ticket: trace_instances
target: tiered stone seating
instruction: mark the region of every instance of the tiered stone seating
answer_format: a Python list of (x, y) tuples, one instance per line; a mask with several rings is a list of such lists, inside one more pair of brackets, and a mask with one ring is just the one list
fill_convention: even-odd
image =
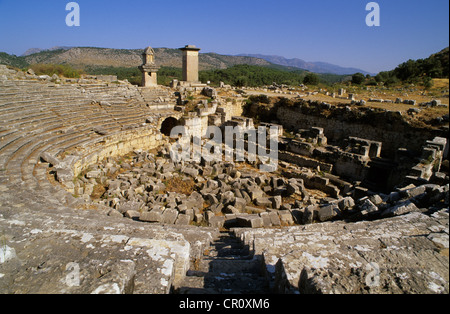
[(169, 94), (167, 90), (162, 88), (155, 89), (157, 88), (139, 88), (139, 92), (144, 102), (149, 108), (154, 110), (169, 109), (173, 109), (176, 102), (174, 96)]
[[(95, 293), (102, 292), (169, 293), (173, 283), (183, 278), (191, 261), (198, 257), (214, 238), (217, 230), (191, 227), (159, 226), (127, 221), (126, 226), (121, 219), (107, 216), (108, 209), (75, 198), (58, 184), (49, 179), (49, 163), (42, 159), (44, 152), (68, 164), (66, 156), (71, 155), (72, 162), (67, 167), (75, 167), (75, 172), (87, 165), (109, 155), (125, 153), (141, 147), (156, 145), (161, 139), (156, 132), (156, 126), (163, 113), (150, 110), (143, 101), (138, 88), (130, 85), (82, 84), (57, 84), (29, 79), (11, 80), (0, 79), (0, 227), (2, 239), (0, 269), (0, 293)], [(108, 273), (105, 279), (97, 277), (98, 271)], [(153, 124), (145, 123), (151, 115), (155, 117)], [(45, 267), (45, 272), (33, 271)]]

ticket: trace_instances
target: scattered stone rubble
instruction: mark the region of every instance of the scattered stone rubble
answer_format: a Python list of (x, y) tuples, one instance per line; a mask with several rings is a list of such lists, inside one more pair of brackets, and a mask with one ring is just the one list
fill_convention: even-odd
[[(329, 179), (313, 173), (309, 169), (290, 166), (287, 178), (279, 174), (263, 174), (254, 168), (239, 164), (219, 162), (185, 163), (175, 163), (168, 157), (166, 147), (159, 150), (156, 155), (143, 151), (136, 151), (133, 157), (127, 160), (108, 158), (101, 164), (90, 168), (75, 182), (75, 194), (88, 199), (93, 195), (97, 198), (95, 202), (112, 208), (107, 215), (129, 218), (146, 222), (182, 225), (196, 224), (222, 228), (243, 227), (257, 228), (342, 220), (357, 221), (378, 219), (402, 215), (413, 212), (426, 212), (438, 210), (448, 205), (448, 185), (426, 184), (417, 187), (412, 184), (388, 194), (380, 194), (370, 193), (365, 197), (356, 198), (358, 192), (347, 190), (343, 197), (339, 188), (330, 184)], [(305, 180), (307, 187), (322, 190), (327, 197), (318, 199), (311, 195), (312, 190), (305, 187)], [(185, 191), (171, 191), (167, 189), (175, 179), (175, 185), (188, 185)], [(101, 189), (101, 194), (95, 194), (94, 189)], [(281, 166), (289, 166), (285, 162)]]

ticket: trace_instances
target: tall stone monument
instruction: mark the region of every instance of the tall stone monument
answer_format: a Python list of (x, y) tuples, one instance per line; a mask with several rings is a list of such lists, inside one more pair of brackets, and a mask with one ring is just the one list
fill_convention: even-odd
[(143, 60), (143, 64), (139, 67), (142, 73), (142, 86), (145, 87), (156, 87), (157, 85), (157, 71), (161, 68), (157, 66), (155, 62), (155, 53), (152, 47), (147, 47), (144, 51), (143, 55), (142, 56)]
[(180, 49), (183, 53), (183, 81), (188, 83), (195, 84), (200, 84), (198, 73), (199, 67), (199, 52), (201, 49), (193, 45), (187, 45)]

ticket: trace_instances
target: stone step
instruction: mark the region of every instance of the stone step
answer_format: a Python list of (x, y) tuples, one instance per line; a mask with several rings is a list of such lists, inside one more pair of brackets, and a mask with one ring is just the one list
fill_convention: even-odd
[(240, 239), (235, 237), (230, 233), (222, 233), (220, 237), (214, 241), (202, 259), (193, 265), (195, 269), (189, 270), (184, 281), (175, 287), (175, 293), (184, 294), (202, 294), (206, 293), (213, 294), (263, 294), (269, 292), (269, 284), (265, 277), (261, 275), (263, 272), (263, 264), (261, 258), (249, 255), (248, 246), (243, 243)]

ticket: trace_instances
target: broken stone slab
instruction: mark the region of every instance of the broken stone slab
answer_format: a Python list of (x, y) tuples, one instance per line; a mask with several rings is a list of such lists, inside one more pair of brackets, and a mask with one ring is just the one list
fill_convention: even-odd
[(205, 197), (205, 201), (209, 203), (210, 205), (214, 205), (219, 203), (219, 202), (216, 196), (212, 194), (208, 193)]
[(162, 222), (163, 218), (162, 219), (163, 210), (159, 208), (156, 208), (149, 212), (145, 212), (140, 214), (139, 220), (146, 222)]
[(339, 209), (343, 212), (350, 210), (355, 206), (355, 202), (352, 197), (346, 197), (344, 198), (338, 202)]
[(262, 190), (258, 187), (252, 187), (252, 188), (248, 190), (249, 194), (250, 197), (252, 201), (254, 201), (258, 198), (260, 197), (264, 197), (265, 194), (263, 190)]
[(197, 214), (194, 214), (194, 219), (193, 217), (194, 222), (199, 223), (203, 222), (204, 218), (203, 214), (199, 214), (201, 213)]
[(279, 217), (277, 213), (278, 212), (273, 211), (271, 212), (269, 212), (268, 215), (271, 221), (272, 226), (281, 226), (281, 222)]
[(246, 206), (245, 209), (246, 212), (251, 213), (259, 213), (264, 212), (267, 210), (256, 207), (250, 206)]
[(237, 216), (236, 219), (237, 224), (241, 227), (256, 228), (260, 228), (264, 227), (264, 222), (262, 218), (258, 215), (246, 215), (244, 216)]
[(306, 224), (312, 224), (316, 215), (316, 214), (318, 207), (315, 205), (309, 205), (305, 210), (303, 214), (302, 220), (302, 224), (308, 225)]
[(141, 214), (140, 213), (139, 211), (133, 210), (128, 210), (127, 212), (126, 210), (125, 217), (136, 220), (137, 219), (139, 219)]
[(337, 204), (334, 204), (326, 206), (320, 208), (318, 211), (318, 217), (321, 222), (323, 222), (328, 221), (333, 219), (340, 214), (339, 208)]
[(68, 168), (69, 167), (65, 167), (63, 168), (56, 168), (56, 177), (57, 181), (65, 185), (69, 183), (73, 183), (74, 174), (72, 169)]
[(278, 211), (278, 214), (280, 219), (281, 225), (288, 226), (294, 225), (294, 221), (292, 215), (289, 211)]
[(389, 217), (398, 216), (406, 214), (413, 212), (419, 212), (420, 210), (412, 201), (408, 200), (406, 201), (401, 203), (395, 206), (389, 208), (382, 212), (381, 215), (383, 217)]
[(365, 199), (361, 205), (359, 205), (360, 211), (359, 215), (366, 216), (372, 215), (378, 212), (379, 210), (379, 208), (369, 199)]
[(102, 173), (102, 171), (100, 170), (93, 170), (95, 171), (90, 171), (86, 173), (86, 178), (91, 179), (89, 178), (93, 178), (96, 179), (101, 177)]
[(210, 227), (217, 228), (223, 228), (225, 221), (225, 217), (223, 216), (213, 216), (208, 219), (208, 224)]
[(240, 212), (240, 210), (231, 205), (227, 205), (227, 206), (223, 211), (224, 213), (229, 214), (239, 214)]
[(49, 153), (47, 152), (42, 152), (40, 156), (44, 161), (50, 164), (55, 167), (59, 165), (60, 164), (60, 160)]
[(122, 214), (118, 211), (115, 209), (111, 209), (107, 212), (107, 216), (121, 218), (123, 218), (123, 214)]
[(221, 197), (221, 202), (225, 205), (229, 204), (233, 204), (235, 201), (236, 196), (235, 198), (234, 192), (230, 191), (227, 191), (223, 193)]
[(215, 204), (211, 206), (210, 207), (209, 209), (215, 214), (222, 212), (223, 208), (224, 210), (224, 205), (221, 203), (217, 203), (219, 204)]
[(191, 217), (189, 215), (183, 214), (178, 214), (178, 216), (175, 223), (177, 225), (189, 225), (189, 224), (191, 221)]
[(286, 192), (288, 195), (299, 194), (301, 193), (300, 187), (296, 184), (292, 183), (289, 183), (286, 187)]
[(383, 203), (383, 200), (381, 196), (377, 194), (370, 196), (369, 199), (373, 204), (377, 206)]
[(239, 197), (236, 197), (234, 202), (233, 205), (236, 208), (241, 211), (243, 211), (245, 208), (247, 204), (247, 201), (243, 198)]
[(120, 203), (120, 204), (117, 209), (121, 214), (125, 214), (126, 212), (131, 210), (135, 211), (139, 211), (144, 205), (143, 203), (134, 201), (125, 201), (127, 202)]
[(420, 195), (426, 192), (426, 185), (423, 185), (416, 187), (406, 190), (400, 192), (401, 196), (407, 198), (412, 198)]
[(272, 202), (269, 198), (265, 197), (259, 197), (254, 200), (256, 201), (254, 201), (257, 206), (270, 207), (272, 206)]
[(270, 217), (268, 212), (264, 212), (259, 214), (259, 216), (262, 218), (263, 222), (263, 227), (268, 227), (272, 226), (271, 218)]
[(271, 198), (270, 199), (272, 203), (272, 205), (271, 205), (273, 209), (278, 209), (276, 210), (280, 209), (280, 208), (282, 204), (282, 199), (281, 195), (276, 195), (278, 196), (275, 196)]
[(186, 168), (182, 169), (182, 172), (188, 175), (189, 175), (194, 178), (198, 177), (199, 173), (200, 172), (196, 169), (189, 167), (184, 167)]
[(167, 224), (174, 224), (176, 220), (178, 215), (178, 211), (175, 209), (168, 208), (163, 212), (162, 217), (162, 221), (160, 222)]

